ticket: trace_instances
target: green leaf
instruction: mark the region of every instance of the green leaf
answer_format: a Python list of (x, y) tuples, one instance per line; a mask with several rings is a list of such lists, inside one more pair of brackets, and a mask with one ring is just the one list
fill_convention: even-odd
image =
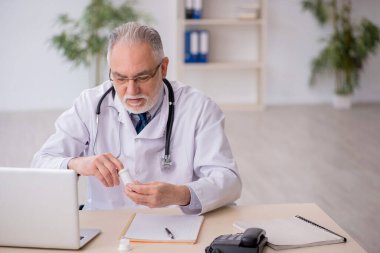
[(123, 23), (140, 20), (140, 18), (148, 20), (150, 16), (146, 14), (136, 11), (134, 7), (130, 1), (124, 1), (118, 6), (112, 4), (112, 1), (108, 0), (91, 0), (90, 4), (85, 8), (84, 12), (80, 18), (76, 20), (70, 18), (67, 14), (58, 15), (58, 23), (63, 27), (63, 31), (51, 38), (51, 44), (61, 52), (67, 60), (71, 61), (76, 65), (88, 65), (90, 59), (98, 55), (102, 55), (106, 52), (108, 39), (108, 35), (114, 28)]
[(312, 13), (319, 23), (320, 25), (324, 25), (327, 23), (329, 16), (327, 7), (323, 0), (305, 0), (302, 2), (303, 10), (308, 11)]
[(375, 52), (380, 42), (380, 35), (379, 28), (367, 19), (363, 19), (358, 26), (351, 22), (351, 0), (343, 1), (339, 5), (337, 0), (326, 1), (320, 0), (304, 0), (303, 5), (304, 9), (309, 10), (316, 18), (320, 23), (327, 22), (328, 18), (324, 14), (329, 13), (333, 13), (332, 18), (333, 32), (328, 39), (322, 40), (324, 46), (320, 53), (311, 61), (311, 69), (310, 84), (315, 84), (317, 76), (328, 73), (334, 73), (336, 85), (335, 91), (339, 94), (352, 94), (354, 90), (359, 84), (360, 74), (363, 68), (365, 62), (369, 55)]

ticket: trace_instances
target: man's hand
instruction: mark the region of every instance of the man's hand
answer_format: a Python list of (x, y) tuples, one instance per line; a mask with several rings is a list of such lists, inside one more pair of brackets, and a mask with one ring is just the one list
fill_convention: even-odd
[(187, 186), (181, 185), (176, 185), (160, 182), (154, 182), (143, 184), (137, 181), (133, 184), (127, 184), (125, 191), (128, 197), (137, 204), (143, 205), (147, 206), (151, 208), (160, 207), (164, 207), (170, 205), (188, 205), (190, 202), (190, 191)]
[(123, 165), (120, 160), (119, 160), (109, 153), (87, 157), (80, 157), (71, 159), (68, 164), (68, 168), (75, 170), (78, 174), (86, 176), (94, 176), (98, 178), (106, 187), (111, 187), (119, 185), (119, 180), (118, 171), (122, 169)]

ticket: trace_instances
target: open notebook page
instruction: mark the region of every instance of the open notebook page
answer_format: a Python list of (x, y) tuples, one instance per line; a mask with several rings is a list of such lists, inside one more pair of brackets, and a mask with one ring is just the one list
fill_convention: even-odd
[[(182, 242), (195, 243), (204, 218), (203, 216), (181, 215), (170, 215), (148, 214), (138, 213), (133, 220), (128, 229), (125, 236), (133, 242)], [(174, 236), (174, 239), (171, 239), (164, 228), (168, 228)]]

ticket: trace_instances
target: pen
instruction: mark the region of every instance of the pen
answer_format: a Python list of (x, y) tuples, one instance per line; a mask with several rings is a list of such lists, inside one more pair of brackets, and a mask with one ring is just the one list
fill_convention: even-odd
[(171, 239), (174, 239), (174, 236), (172, 232), (167, 228), (165, 228), (165, 230), (168, 235)]

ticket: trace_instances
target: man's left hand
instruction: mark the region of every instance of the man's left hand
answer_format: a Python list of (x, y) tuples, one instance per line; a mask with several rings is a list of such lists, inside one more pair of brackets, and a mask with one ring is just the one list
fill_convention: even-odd
[(144, 205), (150, 207), (150, 208), (163, 207), (170, 205), (188, 205), (190, 202), (190, 191), (188, 187), (184, 185), (175, 185), (167, 183), (159, 182), (141, 183), (137, 181), (133, 184), (128, 184), (125, 189), (125, 191), (128, 197), (137, 204)]

